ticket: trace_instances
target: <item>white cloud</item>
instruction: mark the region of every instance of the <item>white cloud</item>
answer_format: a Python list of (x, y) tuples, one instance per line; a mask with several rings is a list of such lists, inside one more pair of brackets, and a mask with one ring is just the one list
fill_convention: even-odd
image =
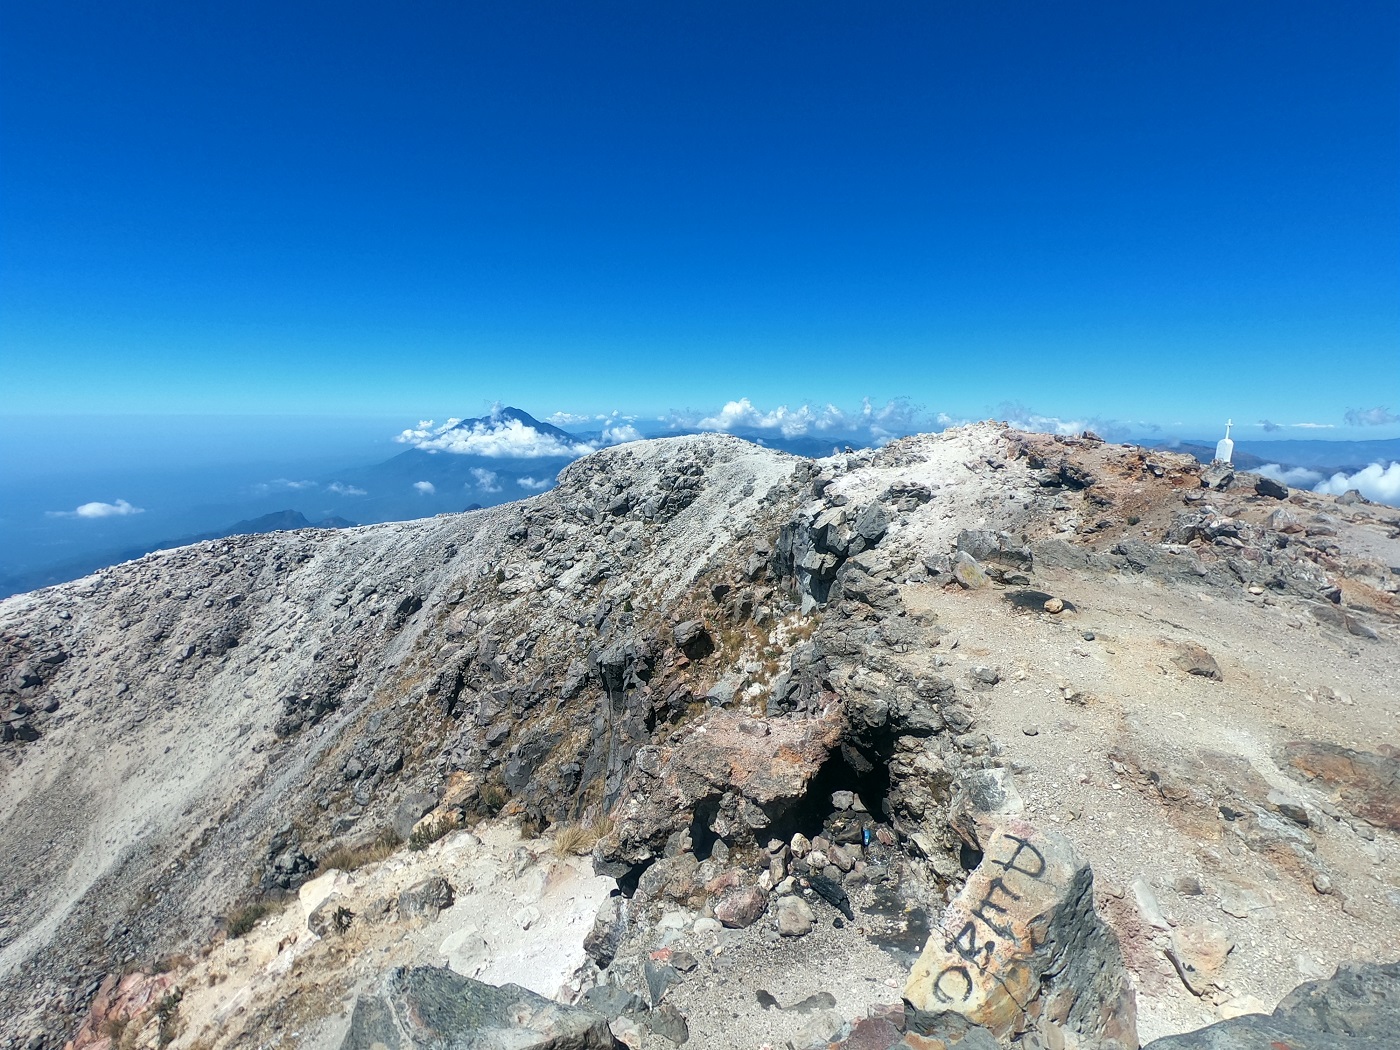
[(1335, 428), (1335, 424), (1326, 423), (1304, 422), (1298, 422), (1300, 423), (1288, 424), (1292, 427), (1302, 429), (1331, 429)]
[(776, 430), (788, 438), (803, 436), (813, 430), (826, 431), (848, 423), (848, 416), (831, 403), (817, 409), (804, 403), (793, 409), (783, 404), (768, 412), (760, 411), (747, 397), (736, 401), (727, 402), (716, 414), (699, 419), (695, 425), (698, 429), (731, 432), (738, 430)]
[(1395, 461), (1386, 466), (1379, 463), (1374, 463), (1350, 475), (1339, 472), (1317, 485), (1314, 491), (1339, 495), (1350, 489), (1358, 489), (1366, 498), (1375, 502), (1400, 506), (1400, 461)]
[(774, 431), (789, 439), (813, 435), (835, 438), (846, 437), (883, 444), (895, 438), (929, 428), (929, 422), (915, 406), (903, 399), (894, 399), (879, 407), (868, 398), (863, 399), (860, 409), (850, 412), (830, 403), (815, 406), (804, 402), (796, 406), (780, 405), (770, 410), (762, 410), (746, 397), (728, 403), (712, 414), (674, 411), (659, 419), (673, 430), (691, 430), (748, 433)]
[(439, 427), (431, 420), (421, 420), (417, 427), (403, 430), (394, 440), (425, 451), (475, 455), (492, 458), (578, 458), (595, 450), (593, 446), (582, 442), (570, 442), (551, 434), (543, 433), (517, 419), (503, 419), (492, 416), (476, 422), (466, 429), (457, 429), (461, 420), (451, 419)]
[(1352, 426), (1382, 426), (1391, 424), (1400, 423), (1400, 414), (1390, 412), (1388, 406), (1378, 406), (1368, 409), (1349, 408), (1344, 414), (1345, 423)]
[(480, 467), (472, 468), (470, 472), (476, 484), (474, 488), (483, 492), (492, 493), (501, 491), (498, 473)]
[(434, 484), (428, 481), (418, 481), (413, 484), (413, 488), (421, 494), (426, 495), (433, 495), (436, 491)]
[(366, 490), (347, 484), (336, 481), (331, 483), (326, 486), (326, 490), (334, 494), (345, 496), (362, 496), (367, 495)]
[(1283, 468), (1280, 464), (1266, 464), (1257, 468), (1256, 472), (1267, 477), (1293, 488), (1310, 488), (1322, 481), (1324, 475), (1317, 471), (1302, 467)]
[(552, 483), (549, 478), (539, 479), (528, 476), (517, 478), (517, 484), (522, 488), (533, 491), (541, 491), (549, 487)]
[(563, 411), (558, 411), (546, 417), (544, 421), (556, 427), (565, 428), (590, 424), (594, 422), (594, 417), (587, 414), (580, 414)]
[(277, 492), (299, 491), (315, 487), (316, 482), (308, 480), (296, 480), (284, 478), (278, 478), (271, 481), (256, 484), (252, 486), (252, 490), (255, 495), (266, 495)]
[(1014, 428), (1028, 432), (1058, 434), (1062, 436), (1073, 436), (1090, 430), (1108, 439), (1119, 439), (1131, 433), (1131, 427), (1124, 423), (1098, 417), (1072, 419), (1038, 414), (1019, 402), (1005, 402), (997, 407), (996, 412), (1006, 423)]
[(609, 422), (603, 429), (601, 433), (601, 440), (604, 445), (614, 445), (641, 439), (642, 435), (631, 423), (623, 422), (613, 423)]
[(57, 511), (47, 512), (48, 516), (84, 519), (95, 519), (111, 517), (126, 516), (143, 513), (143, 508), (136, 507), (123, 499), (118, 499), (115, 503), (95, 502), (84, 503), (72, 511)]

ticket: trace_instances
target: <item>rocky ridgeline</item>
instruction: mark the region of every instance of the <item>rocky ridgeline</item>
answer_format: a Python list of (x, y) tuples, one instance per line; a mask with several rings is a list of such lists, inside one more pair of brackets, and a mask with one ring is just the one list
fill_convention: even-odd
[[(334, 532), (313, 530), (219, 541), (159, 554), (0, 605), (3, 800), (0, 804), (0, 1029), (14, 1046), (61, 1046), (95, 1046), (120, 1027), (131, 1045), (427, 1045), (535, 1046), (752, 1045), (780, 1035), (794, 1045), (1136, 1047), (1134, 987), (1114, 933), (1095, 910), (1092, 872), (1069, 838), (1022, 815), (997, 742), (978, 725), (978, 696), (1001, 681), (993, 660), (957, 681), (944, 657), (958, 637), (905, 600), (910, 588), (995, 589), (1049, 617), (1073, 613), (1065, 599), (1034, 589), (1040, 570), (1134, 578), (1260, 601), (1293, 601), (1326, 629), (1362, 644), (1394, 644), (1397, 578), (1382, 561), (1348, 553), (1336, 535), (1359, 520), (1390, 529), (1382, 515), (1197, 467), (1188, 457), (1014, 432), (987, 424), (816, 462), (716, 436), (623, 445), (573, 463), (551, 493), (490, 510)], [(432, 952), (413, 938), (463, 907), (447, 867), (417, 895), (324, 900), (274, 944), (274, 957), (318, 959), (320, 985), (295, 961), (249, 976), (259, 991), (236, 1018), (192, 990), (218, 984), (210, 944), (232, 944), (244, 906), (287, 898), (336, 865), (415, 865), (476, 840), (462, 829), (489, 822), (592, 845), (592, 867), (620, 889), (577, 934), (578, 966), (550, 988), (483, 985), (464, 948)], [(1357, 818), (1393, 829), (1394, 755), (1300, 746), (1284, 762), (1298, 777), (1328, 785)], [(832, 953), (890, 975), (883, 987), (782, 1006), (757, 961), (772, 952), (814, 973)], [(1279, 849), (1314, 878), (1328, 875), (1287, 824), (1286, 799), (1252, 809), (1260, 850)], [(1175, 790), (1157, 755), (1123, 749), (1116, 766), (1164, 793)], [(726, 984), (753, 982), (759, 1020), (716, 1021)], [(1211, 654), (1181, 649), (1182, 671), (1221, 678)], [(1172, 956), (1189, 988), (1193, 956), (1185, 934)], [(191, 960), (152, 977), (152, 963), (183, 953)], [(381, 951), (401, 962), (366, 970)]]

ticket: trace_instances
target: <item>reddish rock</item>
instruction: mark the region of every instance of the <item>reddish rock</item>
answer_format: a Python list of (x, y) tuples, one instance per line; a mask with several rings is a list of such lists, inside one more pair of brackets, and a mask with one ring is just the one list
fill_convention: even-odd
[(900, 1043), (903, 1033), (887, 1020), (876, 1018), (866, 1018), (856, 1024), (847, 1038), (841, 1042), (830, 1044), (830, 1050), (888, 1050)]
[(155, 1010), (166, 998), (175, 982), (174, 974), (147, 975), (139, 971), (120, 977), (112, 973), (103, 980), (75, 1037), (65, 1044), (64, 1050), (107, 1050), (112, 1044), (109, 1032), (124, 1024), (138, 1029), (155, 1020)]
[(715, 918), (725, 926), (731, 928), (746, 928), (758, 920), (765, 912), (768, 901), (768, 895), (758, 886), (730, 890), (714, 905)]
[(716, 711), (689, 727), (683, 738), (675, 743), (644, 749), (613, 813), (617, 828), (599, 843), (594, 859), (599, 871), (621, 877), (631, 865), (646, 863), (661, 855), (671, 834), (688, 827), (702, 802), (713, 807), (708, 829), (728, 842), (753, 841), (766, 826), (804, 798), (812, 780), (839, 739), (844, 725), (835, 704), (828, 714), (813, 718), (755, 719), (727, 711)]
[(1392, 756), (1361, 751), (1326, 742), (1314, 741), (1294, 741), (1282, 748), (1282, 764), (1308, 780), (1319, 781), (1331, 789), (1339, 803), (1354, 815), (1377, 826), (1400, 832), (1400, 760)]

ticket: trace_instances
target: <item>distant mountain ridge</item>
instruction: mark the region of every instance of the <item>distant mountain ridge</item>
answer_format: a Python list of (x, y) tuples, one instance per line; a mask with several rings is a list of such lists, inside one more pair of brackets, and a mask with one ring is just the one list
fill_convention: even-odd
[(107, 566), (137, 559), (159, 550), (171, 549), (209, 540), (222, 539), (237, 535), (260, 534), (311, 528), (336, 529), (355, 527), (357, 523), (338, 516), (330, 516), (313, 522), (299, 511), (288, 509), (237, 522), (225, 529), (152, 542), (136, 546), (102, 552), (95, 552), (39, 569), (0, 577), (0, 598), (77, 579)]

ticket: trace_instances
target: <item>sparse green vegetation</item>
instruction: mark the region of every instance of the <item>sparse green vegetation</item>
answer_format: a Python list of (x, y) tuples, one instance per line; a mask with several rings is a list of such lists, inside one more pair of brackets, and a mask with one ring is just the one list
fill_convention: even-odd
[(230, 938), (241, 938), (251, 931), (259, 920), (266, 916), (271, 909), (265, 901), (255, 901), (236, 910), (227, 917), (226, 924), (227, 933)]
[(442, 838), (459, 826), (459, 822), (455, 814), (445, 814), (413, 828), (408, 841), (408, 849), (415, 851), (420, 851)]
[(485, 783), (479, 790), (479, 797), (483, 806), (491, 816), (495, 816), (504, 806), (507, 800), (507, 794), (502, 786), (492, 783)]
[(179, 1033), (178, 1007), (184, 995), (178, 987), (164, 996), (156, 1009), (156, 1016), (158, 1021), (157, 1046), (163, 1048), (171, 1044)]

